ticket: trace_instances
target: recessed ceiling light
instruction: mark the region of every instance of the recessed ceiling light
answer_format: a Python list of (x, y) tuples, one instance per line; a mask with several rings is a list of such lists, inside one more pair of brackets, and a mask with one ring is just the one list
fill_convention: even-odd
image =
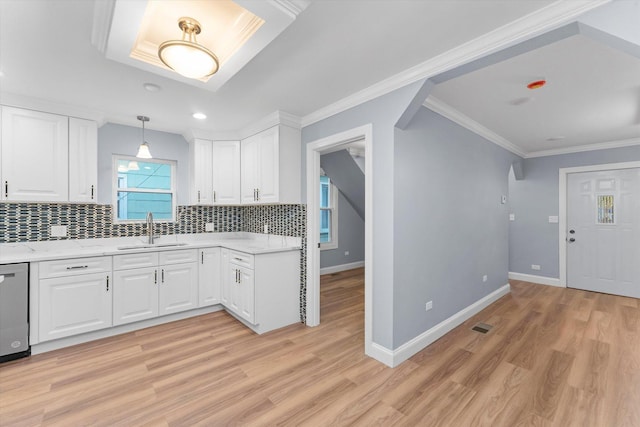
[(207, 118), (207, 117), (204, 113), (198, 112), (194, 113), (193, 113), (192, 117), (199, 120), (203, 120)]
[(159, 85), (151, 83), (144, 83), (143, 85), (144, 89), (150, 92), (157, 92), (161, 90), (162, 89)]
[(546, 139), (546, 141), (552, 142), (557, 141), (559, 141), (565, 139), (565, 136), (554, 136)]

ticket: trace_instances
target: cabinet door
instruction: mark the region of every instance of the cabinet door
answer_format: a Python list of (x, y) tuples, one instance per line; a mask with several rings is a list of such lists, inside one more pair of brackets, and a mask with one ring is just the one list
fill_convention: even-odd
[(243, 318), (252, 324), (256, 324), (255, 315), (255, 300), (254, 271), (243, 267), (238, 267), (239, 271), (238, 296), (238, 314)]
[(220, 248), (208, 248), (199, 250), (199, 255), (200, 261), (198, 267), (198, 306), (203, 307), (220, 303), (221, 283), (221, 274), (220, 265), (221, 259)]
[(113, 321), (114, 325), (124, 324), (151, 318), (158, 316), (158, 268), (154, 267), (117, 271), (114, 272), (113, 294)]
[(257, 192), (256, 194), (258, 183), (257, 179), (258, 163), (258, 147), (260, 140), (259, 134), (253, 136), (241, 141), (241, 203), (253, 204), (257, 202)]
[(52, 201), (63, 202), (68, 200), (68, 117), (8, 107), (2, 107), (1, 163), (2, 179), (2, 199), (13, 201)]
[(274, 203), (279, 201), (279, 132), (278, 125), (259, 134), (259, 142), (257, 145), (257, 182), (256, 186), (258, 190), (257, 195), (257, 203)]
[(241, 180), (240, 167), (240, 141), (213, 141), (213, 161), (212, 165), (213, 177), (213, 203), (219, 205), (240, 204), (240, 184)]
[(101, 273), (46, 279), (39, 280), (40, 304), (40, 317), (39, 321), (40, 341), (46, 341), (106, 328), (112, 326), (112, 312), (111, 279), (109, 274)]
[(233, 282), (234, 278), (231, 273), (229, 264), (230, 254), (229, 250), (222, 248), (221, 251), (220, 272), (221, 270), (220, 302), (226, 307), (228, 307), (230, 303), (230, 287)]
[(212, 176), (213, 172), (212, 161), (212, 141), (196, 139), (190, 146), (191, 158), (191, 178), (190, 203), (200, 205), (211, 205), (213, 201)]
[(232, 311), (237, 315), (251, 323), (255, 323), (255, 297), (254, 274), (253, 270), (239, 266), (234, 264), (230, 264), (228, 269), (229, 287), (229, 296), (228, 309)]
[(69, 201), (73, 202), (96, 203), (97, 193), (97, 125), (95, 121), (73, 118), (69, 118)]
[(159, 315), (164, 315), (197, 308), (198, 300), (198, 276), (197, 263), (193, 263), (169, 265), (160, 266), (159, 305)]

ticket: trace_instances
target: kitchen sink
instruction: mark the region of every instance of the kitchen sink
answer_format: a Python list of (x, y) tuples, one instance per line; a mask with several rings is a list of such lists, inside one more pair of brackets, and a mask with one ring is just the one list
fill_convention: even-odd
[(187, 245), (188, 244), (183, 242), (181, 243), (175, 242), (173, 243), (168, 243), (146, 244), (138, 244), (134, 245), (122, 246), (117, 247), (117, 250), (130, 250), (150, 248), (159, 248), (174, 247), (178, 247)]

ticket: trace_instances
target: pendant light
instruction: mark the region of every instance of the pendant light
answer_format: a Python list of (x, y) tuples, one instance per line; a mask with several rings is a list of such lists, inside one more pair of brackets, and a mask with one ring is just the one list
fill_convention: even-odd
[(182, 40), (168, 40), (159, 45), (158, 54), (161, 61), (168, 67), (180, 74), (188, 78), (199, 79), (210, 76), (217, 72), (219, 68), (219, 61), (215, 54), (207, 48), (197, 43), (195, 36), (201, 32), (200, 23), (195, 19), (187, 17), (183, 17), (178, 20), (178, 25), (182, 32)]
[(140, 146), (136, 155), (137, 158), (149, 159), (153, 158), (149, 150), (148, 144), (145, 140), (144, 136), (145, 130), (145, 122), (148, 122), (150, 120), (149, 117), (143, 116), (137, 116), (137, 119), (142, 122), (142, 142)]

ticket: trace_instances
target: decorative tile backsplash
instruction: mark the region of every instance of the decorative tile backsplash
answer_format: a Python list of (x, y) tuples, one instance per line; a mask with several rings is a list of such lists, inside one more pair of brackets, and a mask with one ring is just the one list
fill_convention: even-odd
[[(0, 243), (6, 243), (30, 241), (50, 241), (54, 240), (142, 236), (146, 234), (146, 223), (126, 224), (114, 224), (111, 205), (51, 203), (0, 203)], [(200, 233), (205, 232), (205, 223), (213, 223), (215, 232), (236, 232), (241, 231), (263, 233), (264, 224), (269, 224), (269, 233), (303, 238), (300, 260), (301, 275), (300, 296), (300, 313), (302, 322), (306, 322), (306, 205), (289, 205), (234, 206), (224, 207), (202, 206), (178, 206), (176, 222), (155, 221), (155, 233), (162, 235)], [(67, 237), (50, 237), (50, 229), (52, 225), (67, 225)]]

